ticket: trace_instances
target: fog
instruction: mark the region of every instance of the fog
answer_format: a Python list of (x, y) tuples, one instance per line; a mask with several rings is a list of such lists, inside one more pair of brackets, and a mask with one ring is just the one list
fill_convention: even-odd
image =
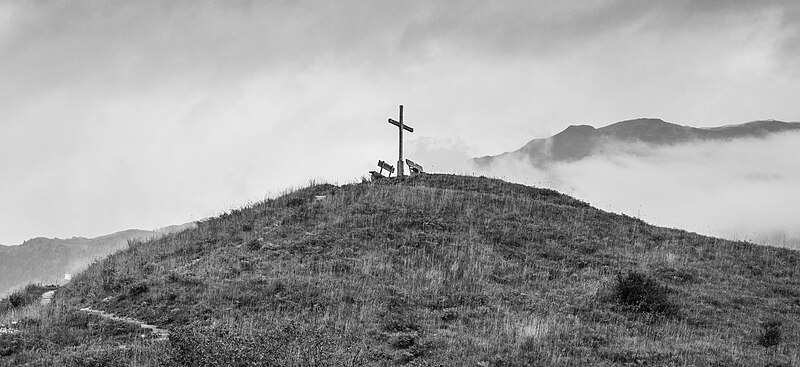
[(464, 164), (463, 146), (453, 142), (426, 142), (417, 145), (412, 153), (435, 168), (462, 173), (477, 173), (535, 186), (552, 188), (588, 202), (595, 207), (640, 218), (655, 225), (684, 229), (694, 232), (736, 240), (748, 240), (756, 243), (800, 249), (800, 160), (797, 155), (800, 144), (800, 133), (781, 133), (762, 139), (741, 139), (730, 141), (713, 141), (657, 147), (638, 144), (606, 145), (601, 153), (573, 162), (554, 164), (546, 168), (534, 168), (527, 160), (504, 159), (483, 170)]
[[(448, 167), (423, 158), (425, 148), (451, 162), (514, 149), (533, 137), (553, 135), (569, 124), (593, 124), (650, 116), (697, 126), (714, 126), (761, 119), (800, 120), (800, 2), (788, 0), (749, 1), (615, 0), (588, 3), (580, 0), (479, 2), (443, 1), (392, 2), (368, 0), (320, 1), (135, 1), (122, 3), (92, 0), (79, 2), (0, 1), (0, 244), (18, 244), (31, 237), (94, 237), (130, 228), (152, 229), (211, 216), (316, 179), (342, 183), (356, 180), (373, 168), (378, 159), (395, 162), (397, 131), (386, 122), (403, 103), (406, 121), (416, 130), (407, 136), (409, 157), (437, 171)], [(611, 205), (611, 198), (590, 189), (608, 185), (604, 178), (585, 188), (567, 178), (587, 173), (572, 165), (526, 176), (535, 182), (557, 181), (598, 204)], [(626, 172), (622, 162), (592, 162)], [(628, 210), (639, 205), (637, 200), (617, 207)]]

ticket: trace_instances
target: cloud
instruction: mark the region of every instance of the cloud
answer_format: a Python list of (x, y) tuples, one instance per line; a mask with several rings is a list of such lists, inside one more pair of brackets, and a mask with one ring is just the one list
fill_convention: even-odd
[(76, 83), (124, 84), (125, 88), (162, 83), (165, 78), (190, 77), (195, 81), (223, 81), (229, 78), (246, 78), (250, 73), (273, 68), (305, 68), (320, 62), (345, 62), (373, 66), (372, 72), (383, 69), (398, 70), (395, 61), (414, 63), (434, 57), (441, 48), (459, 50), (476, 56), (516, 54), (545, 55), (555, 51), (566, 52), (610, 35), (622, 41), (625, 33), (664, 34), (684, 33), (696, 38), (706, 38), (753, 22), (774, 24), (780, 30), (778, 44), (792, 45), (798, 34), (800, 4), (794, 1), (619, 1), (602, 1), (589, 4), (584, 1), (511, 1), (484, 3), (455, 1), (398, 3), (375, 1), (349, 1), (332, 3), (268, 1), (194, 2), (165, 2), (145, 0), (133, 3), (94, 1), (72, 4), (55, 2), (1, 3), (0, 12), (7, 21), (0, 42), (0, 48), (5, 56), (0, 62), (4, 70), (16, 70), (3, 76), (17, 80), (15, 87), (39, 88), (72, 85)]
[(414, 20), (406, 32), (404, 39), (408, 44), (453, 44), (473, 50), (476, 54), (519, 53), (547, 55), (553, 52), (565, 52), (597, 39), (628, 32), (662, 34), (684, 33), (700, 38), (707, 37), (709, 31), (715, 32), (721, 27), (732, 28), (766, 15), (773, 15), (790, 34), (797, 34), (798, 19), (793, 16), (800, 8), (796, 1), (703, 1), (683, 0), (666, 2), (660, 1), (634, 1), (619, 0), (594, 2), (576, 1), (511, 1), (483, 3), (448, 1), (434, 3), (425, 8), (424, 15)]
[(436, 170), (468, 170), (446, 163), (460, 157), (487, 155), (523, 144), (532, 136), (550, 136), (566, 125), (652, 116), (694, 125), (717, 125), (767, 118), (796, 120), (800, 78), (797, 65), (798, 5), (792, 1), (544, 1), (465, 2), (311, 1), (86, 1), (76, 4), (53, 1), (16, 2), (0, 0), (0, 180), (0, 243), (16, 243), (33, 236), (99, 235), (130, 227), (153, 228), (211, 215), (228, 207), (317, 178), (340, 182), (356, 179), (371, 169), (377, 159), (390, 159), (396, 152), (396, 135), (385, 122), (402, 102), (406, 107), (406, 117), (416, 130), (407, 140), (409, 156)]
[(462, 140), (455, 138), (443, 138), (423, 137), (414, 140), (409, 144), (408, 151), (404, 156), (423, 166), (426, 172), (438, 173), (442, 172), (446, 173), (471, 174), (476, 171), (469, 162), (470, 158), (466, 152), (469, 151), (469, 147)]
[(656, 225), (679, 228), (736, 240), (747, 240), (769, 245), (797, 247), (800, 243), (800, 207), (794, 204), (800, 202), (800, 162), (796, 158), (796, 150), (800, 143), (800, 133), (782, 133), (763, 139), (743, 139), (726, 142), (713, 141), (654, 148), (639, 144), (607, 149), (601, 154), (573, 162), (556, 164), (546, 169), (536, 169), (524, 161), (507, 160), (492, 168), (491, 173), (519, 182), (549, 187), (568, 193), (603, 209), (639, 217)]

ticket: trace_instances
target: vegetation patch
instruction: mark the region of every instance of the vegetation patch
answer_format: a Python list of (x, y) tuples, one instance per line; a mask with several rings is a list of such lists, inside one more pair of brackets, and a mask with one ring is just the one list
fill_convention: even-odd
[(679, 311), (678, 307), (670, 301), (668, 296), (669, 290), (651, 277), (641, 272), (633, 271), (625, 275), (618, 275), (613, 290), (616, 301), (625, 308), (636, 313), (646, 313), (667, 316), (676, 316)]
[(758, 338), (758, 344), (767, 349), (771, 347), (777, 347), (780, 343), (782, 339), (782, 333), (781, 328), (783, 323), (779, 320), (769, 320), (761, 324), (761, 332)]
[(14, 292), (8, 296), (0, 300), (0, 314), (8, 312), (15, 309), (19, 309), (40, 301), (41, 296), (46, 292), (58, 289), (57, 285), (30, 284), (23, 288)]
[(363, 351), (341, 330), (325, 325), (312, 325), (296, 322), (276, 324), (242, 333), (235, 325), (227, 325), (204, 328), (189, 327), (180, 329), (172, 334), (169, 341), (170, 355), (170, 365), (191, 367), (198, 366), (317, 366), (365, 366)]

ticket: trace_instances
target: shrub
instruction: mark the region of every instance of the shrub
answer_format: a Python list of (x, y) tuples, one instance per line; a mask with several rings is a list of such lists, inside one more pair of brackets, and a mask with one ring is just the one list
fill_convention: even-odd
[(295, 207), (304, 205), (306, 203), (306, 199), (301, 197), (295, 197), (289, 199), (286, 204), (287, 207)]
[(633, 271), (626, 276), (618, 275), (614, 290), (614, 295), (618, 303), (624, 307), (638, 313), (647, 313), (668, 316), (673, 316), (677, 314), (677, 306), (671, 303), (668, 298), (668, 289), (650, 277), (645, 274)]
[(14, 293), (8, 297), (8, 302), (10, 306), (12, 309), (21, 307), (22, 306), (26, 303), (26, 298), (20, 293)]
[(149, 286), (144, 282), (140, 282), (133, 285), (129, 288), (129, 296), (133, 298), (137, 297), (149, 291)]
[(261, 243), (257, 240), (251, 240), (246, 244), (246, 248), (251, 251), (257, 251), (261, 249), (262, 247)]
[(401, 333), (396, 335), (392, 338), (391, 345), (396, 348), (401, 349), (407, 349), (411, 347), (416, 344), (416, 335), (412, 333)]
[(767, 349), (771, 347), (776, 346), (781, 342), (782, 337), (781, 330), (782, 322), (778, 320), (771, 320), (765, 322), (761, 324), (762, 330), (759, 336), (758, 343), (763, 347)]
[(22, 341), (20, 335), (8, 334), (0, 334), (0, 357), (7, 357), (15, 354), (19, 352), (22, 348)]

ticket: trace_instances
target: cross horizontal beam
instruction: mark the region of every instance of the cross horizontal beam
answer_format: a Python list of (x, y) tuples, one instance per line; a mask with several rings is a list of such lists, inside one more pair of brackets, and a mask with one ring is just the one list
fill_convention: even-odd
[[(394, 125), (399, 127), (401, 126), (400, 123), (390, 118), (389, 117), (388, 122)], [(414, 131), (413, 128), (406, 125), (402, 125), (403, 129), (408, 130), (406, 131), (412, 132)]]

